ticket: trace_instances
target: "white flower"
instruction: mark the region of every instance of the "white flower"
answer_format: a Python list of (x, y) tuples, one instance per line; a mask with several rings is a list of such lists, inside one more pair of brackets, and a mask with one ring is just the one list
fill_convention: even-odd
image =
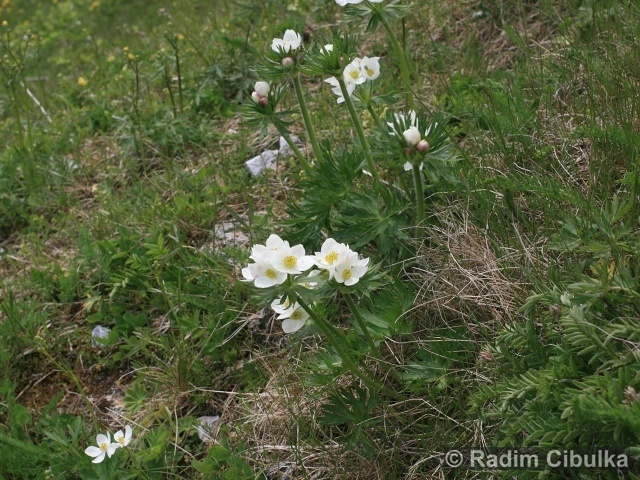
[[(302, 283), (302, 287), (303, 286), (308, 289), (314, 289), (318, 284), (318, 282), (309, 281)], [(320, 270), (312, 270), (308, 275), (308, 279), (310, 279), (313, 277), (319, 276), (321, 274)]]
[(116, 444), (111, 443), (111, 440), (109, 432), (107, 432), (106, 436), (102, 434), (98, 434), (96, 438), (97, 447), (91, 446), (85, 449), (85, 454), (91, 457), (95, 457), (92, 463), (99, 463), (103, 461), (106, 456), (111, 457), (118, 447), (117, 448)]
[(282, 284), (287, 278), (287, 274), (276, 270), (269, 261), (260, 260), (242, 269), (242, 273), (246, 281), (254, 281), (254, 285), (258, 288), (267, 288), (278, 284)]
[(315, 252), (315, 263), (320, 268), (328, 271), (329, 275), (329, 279), (333, 278), (336, 266), (344, 261), (349, 254), (352, 253), (347, 245), (339, 243), (332, 238), (328, 238), (323, 244), (320, 252)]
[(282, 325), (283, 331), (286, 333), (292, 333), (302, 328), (309, 317), (309, 314), (296, 302), (291, 308), (284, 313), (276, 317), (283, 320)]
[[(414, 110), (410, 110), (407, 115), (396, 113), (394, 116), (397, 123), (402, 127), (407, 125), (407, 122), (409, 122), (408, 127), (415, 127), (419, 129), (418, 120), (416, 116), (416, 112)], [(395, 132), (395, 126), (393, 122), (387, 122), (391, 136), (392, 135), (402, 134), (404, 132)]]
[(293, 311), (294, 307), (288, 299), (283, 302), (282, 297), (279, 297), (271, 303), (271, 308), (279, 315), (287, 314), (292, 311)]
[(378, 78), (380, 74), (380, 70), (379, 57), (374, 57), (370, 58), (365, 56), (362, 60), (360, 64), (360, 69), (363, 76), (368, 80), (374, 80)]
[[(335, 77), (329, 77), (331, 78), (325, 79), (325, 83), (326, 82), (333, 86), (332, 91), (334, 94), (338, 95), (337, 103), (339, 104), (344, 102), (345, 100), (340, 87), (338, 79)], [(356, 87), (355, 83), (346, 83), (347, 92), (349, 96), (352, 94)]]
[(334, 278), (339, 283), (343, 283), (348, 286), (355, 285), (368, 269), (369, 258), (359, 259), (357, 252), (350, 252), (346, 259), (340, 263), (335, 268)]
[(259, 103), (262, 97), (256, 92), (254, 91), (251, 96), (252, 100), (256, 103)]
[(421, 139), (421, 134), (416, 126), (412, 126), (403, 132), (404, 139), (406, 140), (407, 144), (411, 146), (415, 146)]
[(333, 51), (333, 47), (334, 48), (332, 44), (328, 44), (324, 46), (324, 50), (326, 50), (328, 52)]
[(279, 272), (286, 274), (292, 274), (296, 275), (311, 268), (314, 264), (313, 257), (305, 255), (304, 247), (301, 245), (297, 245), (289, 248), (285, 247), (279, 248), (274, 255), (272, 262), (273, 267)]
[(272, 44), (272, 50), (278, 53), (282, 51), (286, 52), (290, 52), (292, 50), (296, 50), (300, 47), (302, 43), (302, 36), (294, 31), (295, 30), (287, 29), (282, 39), (274, 38)]
[(132, 434), (132, 427), (126, 424), (124, 434), (122, 430), (117, 431), (114, 435), (114, 441), (113, 445), (117, 448), (122, 448), (128, 446), (131, 440)]
[(289, 242), (282, 240), (277, 234), (271, 234), (267, 240), (265, 245), (257, 244), (252, 247), (252, 251), (250, 258), (257, 262), (260, 261), (266, 261), (270, 262), (273, 258), (278, 249), (289, 248)]
[(270, 91), (270, 87), (268, 83), (263, 81), (259, 81), (255, 83), (254, 90), (260, 97), (266, 97)]
[(343, 76), (344, 80), (347, 85), (351, 83), (357, 85), (364, 83), (366, 81), (366, 77), (362, 75), (360, 67), (361, 60), (356, 58), (353, 62), (346, 66), (343, 72)]

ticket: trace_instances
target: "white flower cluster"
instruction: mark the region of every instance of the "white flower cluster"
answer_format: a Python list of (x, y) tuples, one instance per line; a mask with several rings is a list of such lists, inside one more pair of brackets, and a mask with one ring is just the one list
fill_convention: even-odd
[[(315, 265), (321, 270), (310, 272), (309, 277), (320, 275), (322, 270), (326, 271), (329, 279), (348, 286), (355, 285), (368, 269), (369, 258), (360, 259), (358, 253), (351, 250), (348, 245), (340, 243), (329, 237), (323, 244), (320, 251), (313, 255), (306, 255), (302, 245), (290, 246), (288, 242), (281, 239), (278, 235), (272, 234), (267, 240), (265, 245), (253, 245), (250, 257), (254, 262), (241, 270), (245, 281), (253, 281), (256, 288), (266, 288), (284, 283), (289, 274), (298, 275), (309, 270)], [(278, 319), (283, 320), (282, 328), (287, 333), (291, 333), (301, 328), (310, 316), (298, 303), (292, 304), (280, 297), (271, 304), (272, 308), (278, 315)], [(314, 288), (316, 283), (310, 282), (304, 286)]]
[[(408, 126), (408, 128), (400, 132), (396, 132), (396, 127), (393, 122), (387, 122), (389, 129), (390, 135), (402, 135), (406, 142), (408, 149), (412, 149), (414, 147), (420, 152), (425, 152), (429, 147), (427, 140), (423, 139), (419, 128), (419, 124), (415, 110), (410, 110), (408, 115), (400, 114), (394, 114), (396, 122), (401, 125)], [(406, 162), (404, 166), (405, 171), (410, 171), (413, 167), (410, 162)], [(424, 136), (426, 136), (430, 133), (431, 126), (426, 129)]]
[(85, 454), (94, 458), (91, 463), (99, 463), (103, 461), (106, 456), (111, 457), (118, 448), (126, 447), (130, 443), (132, 435), (132, 426), (126, 425), (124, 432), (120, 430), (115, 433), (114, 438), (114, 442), (111, 442), (110, 432), (107, 432), (106, 435), (98, 434), (96, 438), (97, 446), (91, 446), (85, 449)]
[[(353, 93), (357, 85), (361, 84), (368, 80), (374, 80), (378, 78), (380, 74), (380, 70), (379, 57), (372, 57), (370, 58), (365, 56), (364, 58), (355, 58), (350, 64), (346, 66), (343, 72), (343, 77), (349, 96)], [(333, 86), (332, 92), (338, 96), (337, 103), (343, 103), (345, 100), (338, 81), (337, 77), (330, 77), (324, 81)], [(324, 47), (328, 50), (327, 46)]]

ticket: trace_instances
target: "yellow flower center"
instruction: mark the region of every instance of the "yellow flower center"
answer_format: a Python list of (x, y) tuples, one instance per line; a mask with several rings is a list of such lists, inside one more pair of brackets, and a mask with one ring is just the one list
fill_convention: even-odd
[(266, 269), (265, 274), (268, 278), (273, 279), (275, 279), (277, 275), (275, 270), (268, 268), (270, 269)]
[(325, 259), (328, 264), (331, 265), (337, 260), (338, 260), (339, 256), (338, 252), (332, 251), (334, 252), (332, 252), (325, 256)]
[(366, 71), (369, 76), (373, 76), (375, 72), (372, 68), (368, 67), (366, 67)]
[(347, 268), (342, 272), (342, 276), (344, 280), (347, 280), (351, 278), (352, 277), (352, 273), (351, 269)]
[(297, 264), (297, 257), (293, 255), (288, 255), (290, 256), (285, 257), (283, 261), (284, 266), (289, 269), (294, 268)]
[(125, 437), (123, 436), (116, 438), (116, 441), (121, 444), (124, 444), (125, 441)]
[(296, 321), (300, 321), (302, 318), (302, 312), (298, 309), (293, 312), (292, 313), (290, 319)]
[(106, 443), (103, 443), (99, 446), (100, 450), (104, 451), (108, 451), (107, 450), (109, 446), (109, 444), (105, 442)]
[(356, 80), (359, 76), (359, 72), (356, 70), (352, 70), (349, 74), (352, 79)]

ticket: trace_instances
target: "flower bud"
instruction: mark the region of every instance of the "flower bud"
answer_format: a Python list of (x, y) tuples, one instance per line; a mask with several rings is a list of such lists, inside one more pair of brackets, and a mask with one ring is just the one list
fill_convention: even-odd
[(269, 103), (268, 99), (266, 97), (262, 97), (261, 99), (260, 97), (259, 103), (260, 107), (265, 108)]
[(289, 69), (293, 67), (295, 64), (295, 60), (291, 57), (284, 57), (286, 58), (282, 59), (282, 65), (285, 69)]
[(268, 83), (263, 81), (259, 81), (255, 83), (254, 89), (257, 94), (261, 97), (266, 97), (270, 91), (270, 87)]
[(259, 103), (261, 99), (260, 95), (256, 92), (254, 91), (251, 96), (252, 100), (256, 103)]
[(418, 142), (416, 146), (417, 150), (422, 153), (423, 152), (427, 151), (429, 147), (429, 143), (425, 140), (423, 139)]
[(413, 126), (403, 132), (403, 135), (408, 145), (413, 146), (417, 144), (421, 140), (421, 136), (420, 132), (417, 127)]

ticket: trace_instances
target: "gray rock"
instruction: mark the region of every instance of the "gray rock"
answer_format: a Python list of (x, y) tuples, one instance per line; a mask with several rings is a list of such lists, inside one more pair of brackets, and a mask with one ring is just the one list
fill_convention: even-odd
[(94, 339), (107, 339), (111, 331), (109, 328), (103, 326), (97, 325), (92, 331), (92, 344), (94, 348), (102, 348), (105, 346), (102, 344)]
[(201, 441), (205, 443), (213, 443), (218, 433), (220, 425), (220, 416), (202, 416), (197, 419), (200, 424), (198, 427), (198, 435)]
[[(280, 155), (286, 157), (295, 156), (293, 151), (284, 138), (285, 137), (280, 137), (279, 142), (279, 151)], [(302, 148), (303, 144), (299, 137), (292, 135), (291, 139), (298, 148)]]
[(249, 171), (252, 176), (258, 176), (262, 174), (266, 168), (273, 170), (275, 170), (276, 164), (277, 159), (279, 155), (279, 150), (267, 150), (259, 155), (245, 162), (245, 165)]

